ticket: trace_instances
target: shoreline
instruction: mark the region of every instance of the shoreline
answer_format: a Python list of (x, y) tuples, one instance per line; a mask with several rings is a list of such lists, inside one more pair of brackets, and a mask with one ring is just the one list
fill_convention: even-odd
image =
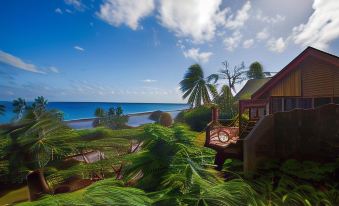
[[(133, 113), (125, 114), (129, 117), (134, 117), (138, 116), (149, 115), (156, 111), (169, 112), (167, 113), (175, 112), (179, 112), (187, 110), (188, 109), (180, 109), (178, 110), (169, 110), (165, 111), (159, 110), (151, 111), (141, 112)], [(67, 120), (62, 120), (67, 123), (68, 123), (88, 121), (92, 121), (96, 119), (98, 117), (89, 117), (87, 118), (83, 118)]]
[[(154, 112), (159, 110), (154, 110), (156, 111), (151, 111), (134, 113), (126, 114), (129, 118), (127, 125), (132, 127), (136, 127), (149, 123), (154, 123), (154, 121), (148, 118)], [(64, 120), (65, 123), (69, 126), (74, 129), (88, 129), (93, 128), (92, 124), (96, 117), (92, 117), (94, 118), (85, 118), (69, 120)], [(163, 111), (164, 112), (169, 112), (172, 117), (172, 119), (176, 119), (174, 118), (182, 111), (183, 111), (188, 109), (181, 109), (177, 110)]]

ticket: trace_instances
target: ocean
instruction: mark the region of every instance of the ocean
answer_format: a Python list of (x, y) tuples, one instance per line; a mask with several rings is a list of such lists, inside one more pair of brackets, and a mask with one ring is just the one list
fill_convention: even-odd
[[(121, 106), (125, 114), (130, 114), (148, 112), (159, 110), (164, 111), (171, 111), (187, 109), (189, 107), (187, 104), (157, 103), (127, 103), (105, 102), (49, 102), (47, 106), (48, 109), (58, 109), (64, 113), (64, 120), (72, 120), (89, 118), (93, 118), (95, 109), (99, 107), (103, 108), (107, 111), (109, 107), (114, 107)], [(4, 116), (0, 116), (0, 123), (4, 123), (9, 122), (16, 116), (12, 111), (13, 107), (12, 106), (12, 102), (4, 101), (0, 101), (0, 104), (5, 105), (6, 109)], [(32, 103), (28, 103), (29, 106)]]

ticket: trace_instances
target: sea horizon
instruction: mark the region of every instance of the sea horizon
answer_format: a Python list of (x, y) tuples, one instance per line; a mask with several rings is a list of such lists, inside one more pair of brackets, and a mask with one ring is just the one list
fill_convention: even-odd
[[(68, 101), (66, 102), (52, 101), (47, 103), (47, 109), (56, 109), (64, 113), (64, 121), (69, 121), (85, 119), (90, 119), (95, 118), (94, 113), (95, 109), (99, 107), (103, 108), (104, 110), (108, 110), (108, 108), (113, 107), (121, 106), (124, 112), (124, 114), (129, 115), (143, 113), (151, 112), (159, 110), (166, 112), (181, 110), (189, 108), (188, 104), (180, 103), (152, 103), (130, 102), (76, 102)], [(0, 116), (0, 123), (6, 123), (12, 121), (15, 115), (12, 111), (13, 109), (11, 101), (0, 101), (0, 104), (4, 104), (6, 108), (4, 116)], [(29, 100), (26, 104), (30, 105), (33, 103)]]

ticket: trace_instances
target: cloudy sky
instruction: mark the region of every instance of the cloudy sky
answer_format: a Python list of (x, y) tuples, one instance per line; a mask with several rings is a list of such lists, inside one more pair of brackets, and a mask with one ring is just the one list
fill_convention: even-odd
[(230, 0), (80, 0), (38, 1), (2, 0), (0, 6), (0, 100), (11, 100), (20, 96), (29, 100), (41, 94), (51, 101), (105, 101), (128, 102), (182, 102), (181, 94), (178, 90), (178, 84), (187, 68), (194, 63), (201, 63), (206, 75), (217, 72), (221, 67), (221, 62), (226, 60), (232, 65), (237, 65), (244, 61), (247, 66), (254, 61), (261, 61), (266, 71), (278, 71), (309, 45), (339, 56), (339, 0), (258, 0), (252, 1)]

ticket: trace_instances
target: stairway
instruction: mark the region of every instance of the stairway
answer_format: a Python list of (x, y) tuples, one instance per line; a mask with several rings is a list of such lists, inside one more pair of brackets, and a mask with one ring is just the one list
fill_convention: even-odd
[(248, 121), (248, 123), (243, 126), (242, 129), (240, 136), (240, 139), (244, 139), (251, 131), (255, 126), (256, 125), (256, 121)]

